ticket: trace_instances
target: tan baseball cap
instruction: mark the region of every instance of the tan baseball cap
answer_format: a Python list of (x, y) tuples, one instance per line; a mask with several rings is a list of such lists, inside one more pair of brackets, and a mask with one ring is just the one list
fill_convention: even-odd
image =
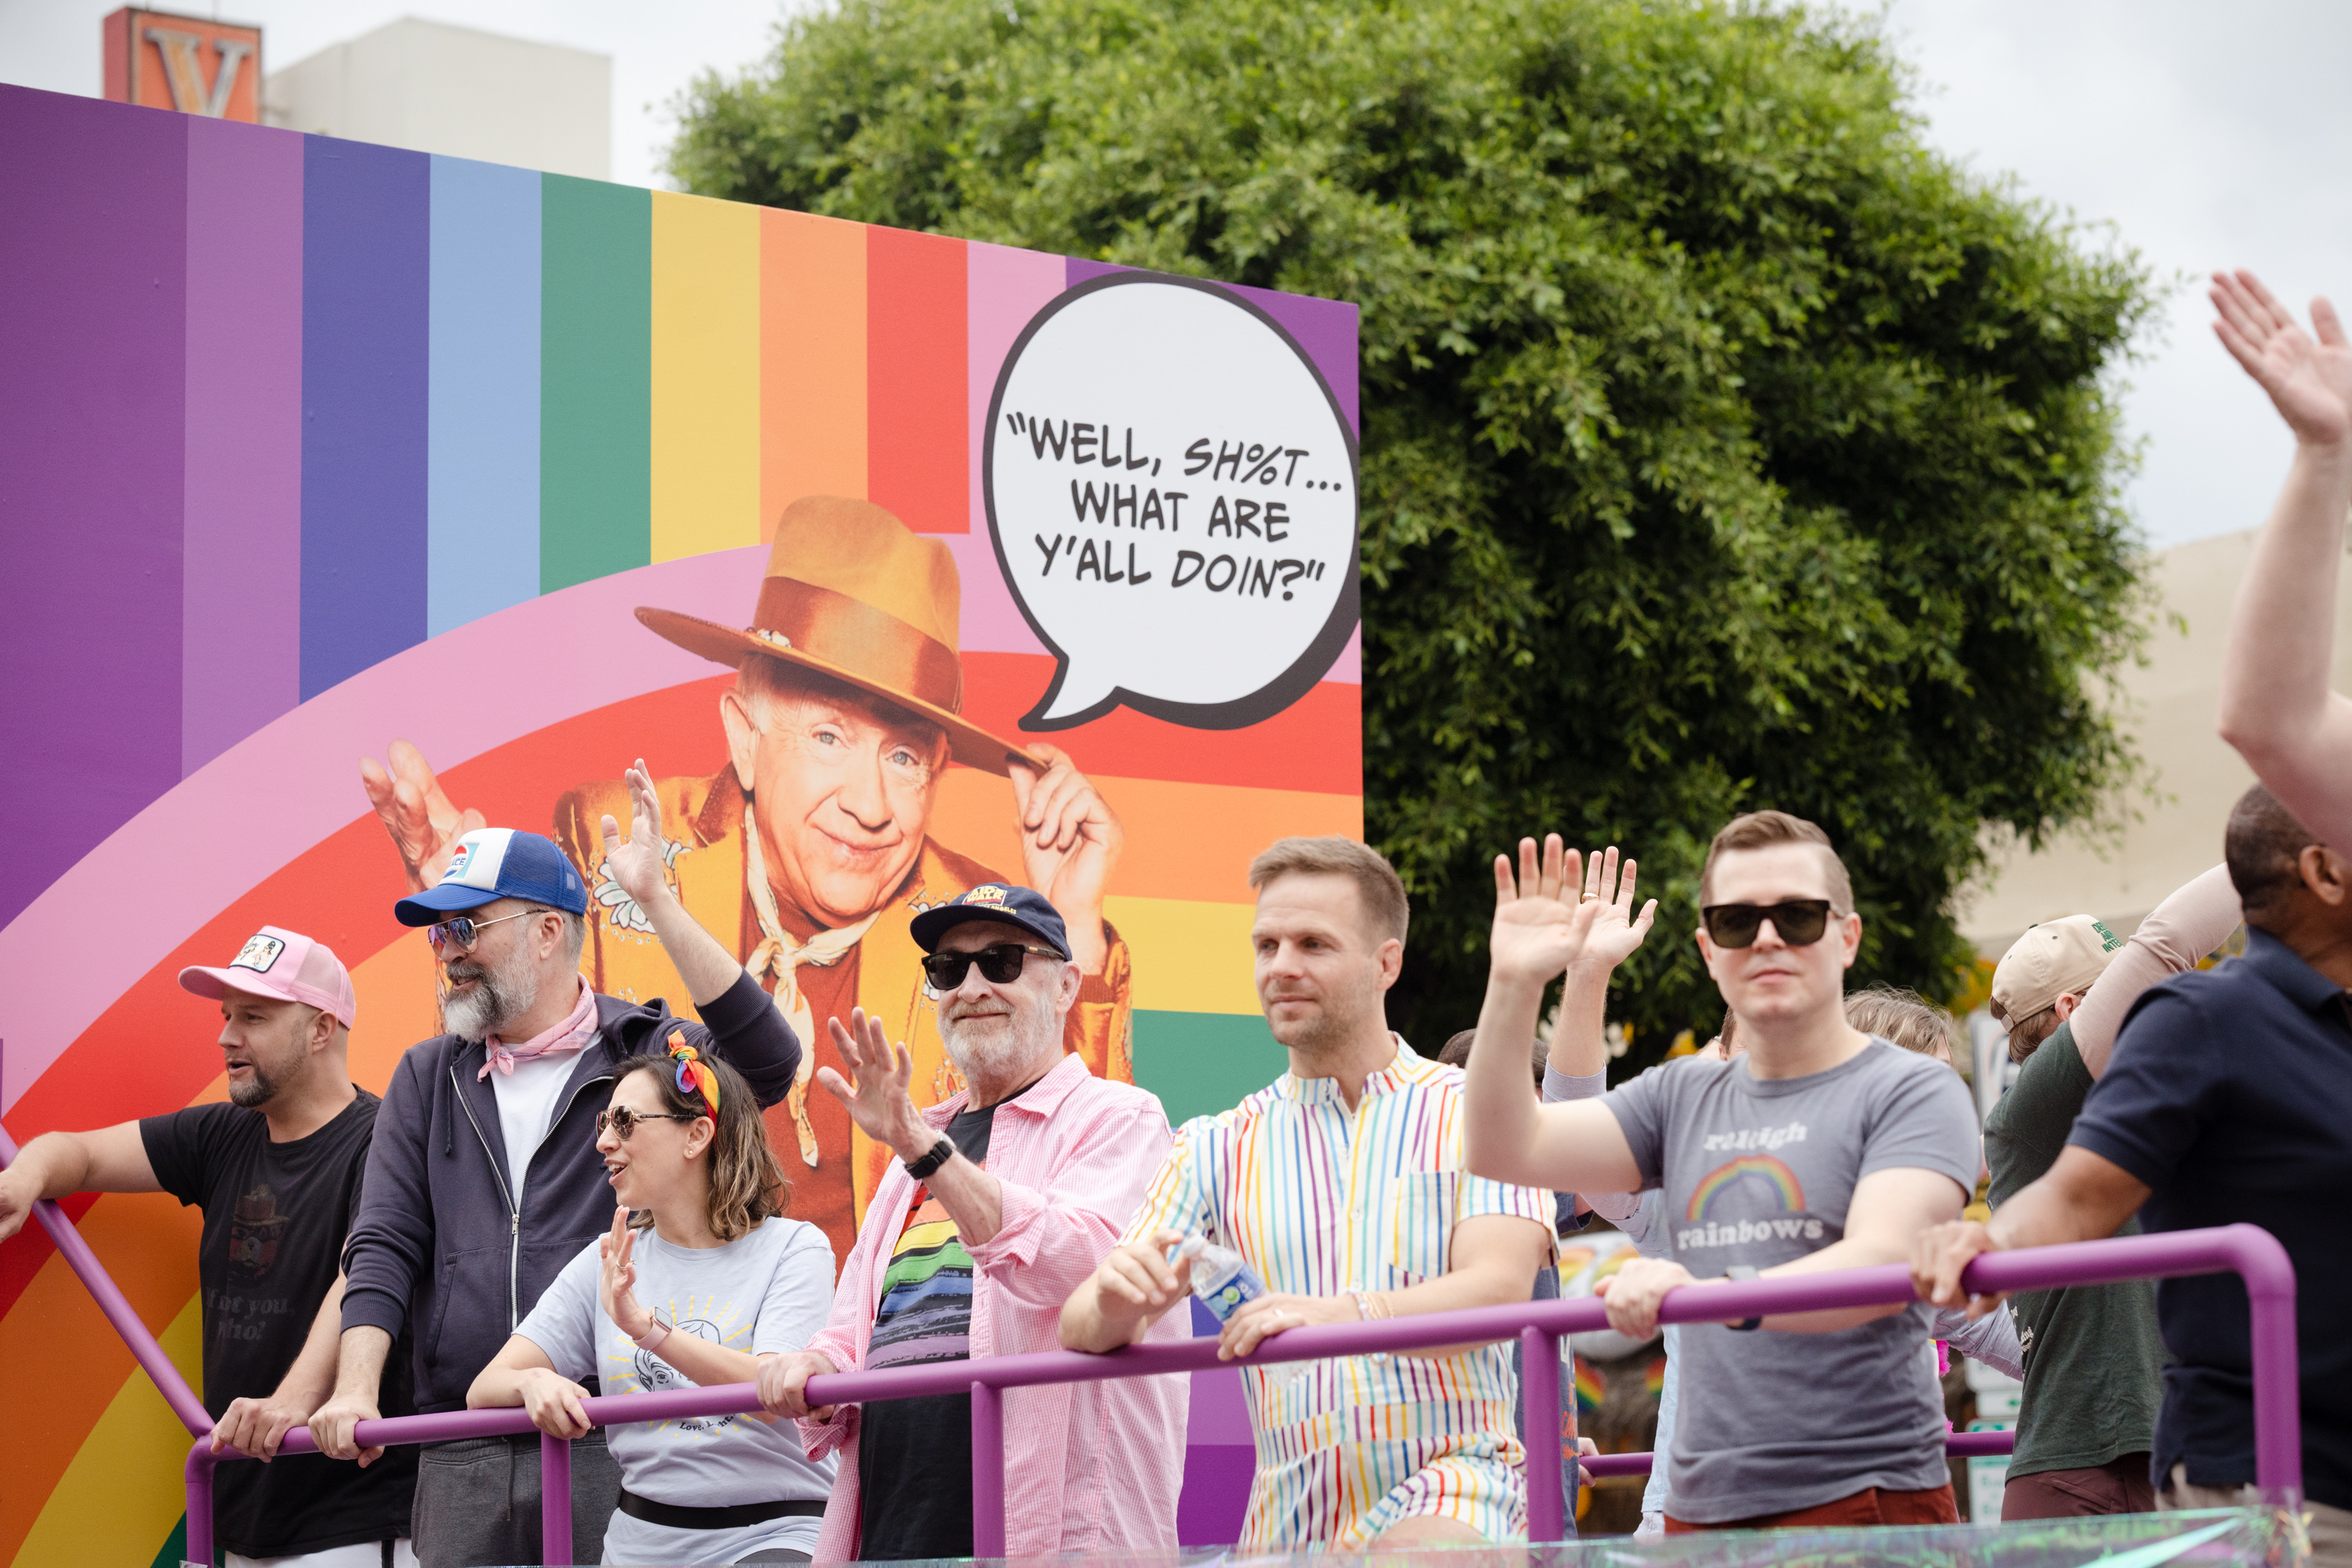
[(2090, 915), (2079, 914), (2032, 926), (2013, 944), (1997, 965), (1991, 986), (1990, 1009), (1996, 1020), (2009, 1027), (2051, 1006), (2061, 994), (2084, 993), (2125, 943), (2108, 926)]

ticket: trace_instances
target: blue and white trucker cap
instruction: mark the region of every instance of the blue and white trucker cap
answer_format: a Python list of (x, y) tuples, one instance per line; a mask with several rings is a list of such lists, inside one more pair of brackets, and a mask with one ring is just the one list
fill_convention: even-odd
[(451, 913), (473, 909), (502, 898), (511, 898), (584, 915), (587, 902), (584, 882), (556, 843), (543, 836), (511, 828), (488, 827), (469, 832), (461, 838), (449, 867), (436, 886), (397, 901), (394, 915), (405, 926), (421, 927), (436, 923)]

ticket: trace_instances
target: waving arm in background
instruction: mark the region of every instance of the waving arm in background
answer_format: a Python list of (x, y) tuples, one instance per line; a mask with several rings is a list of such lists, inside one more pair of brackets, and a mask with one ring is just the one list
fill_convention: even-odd
[[(1605, 1036), (1607, 991), (1613, 970), (1638, 950), (1654, 923), (1657, 900), (1650, 900), (1634, 914), (1638, 863), (1628, 857), (1621, 864), (1614, 846), (1585, 858), (1580, 903), (1600, 903), (1583, 948), (1566, 970), (1563, 994), (1547, 1062), (1541, 1099), (1547, 1104), (1597, 1098), (1606, 1089), (1607, 1056)], [(1632, 1220), (1641, 1205), (1641, 1193), (1578, 1194), (1583, 1205), (1621, 1226)]]
[(2252, 273), (2216, 273), (2210, 296), (2219, 314), (2214, 327), (2224, 346), (2269, 396), (2296, 438), (2288, 479), (2259, 537), (2233, 612), (2222, 663), (2220, 731), (2293, 815), (2324, 842), (2352, 845), (2352, 702), (2330, 688), (2339, 563), (2352, 494), (2352, 343), (2327, 300), (2314, 300), (2309, 334)]

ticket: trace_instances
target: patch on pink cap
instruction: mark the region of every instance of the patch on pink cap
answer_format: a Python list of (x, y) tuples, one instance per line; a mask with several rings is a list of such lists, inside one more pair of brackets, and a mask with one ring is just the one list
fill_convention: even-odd
[(353, 1022), (356, 1010), (355, 992), (347, 970), (331, 948), (298, 932), (266, 925), (248, 940), (226, 967), (189, 966), (177, 976), (184, 990), (216, 1000), (228, 989), (307, 1005), (333, 1016), (348, 1028)]

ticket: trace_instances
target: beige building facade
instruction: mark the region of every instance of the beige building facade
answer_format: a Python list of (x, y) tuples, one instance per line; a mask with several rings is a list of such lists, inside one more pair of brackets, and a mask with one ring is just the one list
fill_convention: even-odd
[[(2090, 912), (2126, 934), (2170, 891), (2221, 859), (2223, 828), (2232, 803), (2253, 781), (2252, 773), (2217, 732), (2221, 652), (2237, 592), (2252, 557), (2254, 530), (2179, 545), (2155, 558), (2152, 575), (2160, 598), (2145, 665), (2124, 672), (2125, 720), (2147, 766), (2147, 778), (2121, 803), (2126, 820), (2118, 834), (2063, 836), (2034, 854), (2014, 840), (1998, 844), (1989, 873), (1963, 894), (1958, 908), (1961, 929), (1987, 958), (1997, 959), (2030, 924), (2068, 914)], [(2352, 573), (2339, 582), (2333, 685), (2352, 691)]]
[(268, 73), (262, 96), (265, 122), (305, 132), (596, 180), (610, 178), (612, 68), (609, 56), (411, 17), (403, 18)]
[[(2121, 827), (2108, 833), (2063, 835), (2034, 853), (2009, 837), (1994, 842), (1989, 868), (1957, 901), (1960, 929), (1986, 962), (1997, 961), (2031, 924), (2074, 913), (2090, 913), (2127, 936), (2165, 896), (2221, 859), (2223, 830), (2232, 804), (2254, 781), (2251, 770), (2218, 733), (2220, 671), (2229, 621), (2253, 550), (2255, 530), (2179, 545), (2155, 557), (2151, 575), (2158, 597), (2145, 663), (2121, 676), (2124, 721), (2147, 767), (2143, 780), (2120, 802)], [(1972, 1080), (1980, 1115), (1989, 1111), (2017, 1070), (2006, 1058), (2006, 1036), (1980, 1005), (1964, 1022)], [(2352, 689), (2352, 573), (2339, 577), (2332, 683), (2338, 691)]]

